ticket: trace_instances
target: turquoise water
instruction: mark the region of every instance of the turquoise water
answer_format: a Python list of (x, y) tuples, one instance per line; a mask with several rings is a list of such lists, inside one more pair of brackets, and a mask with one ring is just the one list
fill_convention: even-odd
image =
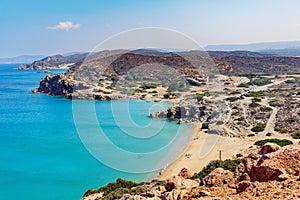
[[(158, 172), (149, 172), (149, 168), (157, 169), (169, 163), (164, 163), (165, 158), (178, 155), (182, 150), (189, 137), (186, 132), (191, 126), (180, 126), (173, 122), (158, 119), (154, 120), (148, 118), (149, 112), (160, 110), (167, 107), (169, 103), (158, 103), (135, 100), (129, 101), (96, 102), (92, 101), (73, 101), (58, 97), (53, 97), (41, 94), (31, 94), (30, 89), (37, 87), (39, 80), (46, 75), (35, 71), (17, 71), (12, 69), (17, 65), (0, 65), (0, 195), (1, 199), (47, 199), (55, 199), (72, 200), (79, 199), (87, 189), (99, 187), (115, 180), (119, 177), (136, 181), (141, 181), (157, 174)], [(102, 140), (96, 139), (98, 130), (102, 131), (103, 135), (117, 147), (138, 157), (130, 163), (130, 159), (117, 157), (116, 152), (110, 150)], [(171, 143), (174, 145), (162, 151), (144, 162), (143, 157), (145, 153), (154, 152), (162, 149)], [(95, 113), (97, 124), (91, 119)], [(93, 114), (89, 112), (89, 108), (95, 109)], [(58, 73), (63, 71), (57, 70), (51, 73)], [(174, 149), (180, 143), (182, 147)]]

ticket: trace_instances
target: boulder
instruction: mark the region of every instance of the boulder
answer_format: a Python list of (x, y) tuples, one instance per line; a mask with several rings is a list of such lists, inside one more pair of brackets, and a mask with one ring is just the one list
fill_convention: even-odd
[(192, 173), (188, 170), (189, 169), (183, 168), (178, 175), (178, 176), (182, 176), (183, 178), (188, 179), (192, 177)]
[(274, 143), (266, 143), (259, 152), (259, 154), (263, 155), (266, 154), (277, 151), (278, 150), (281, 148), (280, 146)]
[(225, 170), (222, 168), (216, 168), (208, 175), (203, 179), (203, 185), (209, 187), (213, 187), (211, 186), (217, 187), (225, 185), (229, 185), (234, 184), (235, 180), (234, 178), (234, 174), (230, 171), (229, 170)]
[(236, 189), (238, 193), (245, 191), (251, 184), (251, 182), (247, 181), (241, 181), (243, 182), (239, 182), (237, 185)]
[(176, 188), (190, 188), (199, 186), (199, 182), (198, 182), (194, 180), (189, 179), (185, 179), (185, 178), (181, 176), (177, 176), (169, 180), (168, 181), (166, 184), (165, 188), (167, 191), (171, 191)]

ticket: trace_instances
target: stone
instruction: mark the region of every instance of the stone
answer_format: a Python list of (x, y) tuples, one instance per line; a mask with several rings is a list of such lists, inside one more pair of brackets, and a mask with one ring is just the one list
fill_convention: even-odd
[(289, 177), (289, 175), (285, 173), (280, 175), (279, 175), (277, 179), (277, 181), (281, 181), (280, 182), (287, 180)]
[(227, 170), (225, 170), (222, 168), (216, 168), (208, 175), (203, 179), (203, 185), (208, 187), (217, 186), (221, 186), (234, 183), (234, 175), (231, 171)]
[(259, 154), (264, 155), (262, 154), (266, 154), (277, 151), (278, 150), (281, 148), (280, 146), (274, 143), (267, 143), (265, 144), (264, 144), (262, 148), (259, 152)]
[(183, 178), (188, 179), (192, 177), (192, 173), (188, 170), (189, 169), (183, 168), (178, 175), (178, 176), (182, 176)]
[(185, 178), (181, 176), (177, 176), (173, 178), (168, 181), (165, 187), (166, 190), (169, 191), (170, 191), (176, 188), (192, 188), (198, 186), (199, 186), (199, 182), (198, 182), (194, 180), (189, 179), (185, 179)]
[(176, 185), (175, 181), (171, 180), (170, 181), (169, 180), (165, 186), (166, 191), (172, 191), (176, 186)]
[(237, 185), (236, 189), (238, 193), (245, 191), (251, 184), (251, 182), (247, 181), (241, 181), (243, 182), (239, 182)]
[(199, 191), (199, 195), (202, 196), (210, 196), (210, 192), (204, 190), (200, 190), (202, 191)]

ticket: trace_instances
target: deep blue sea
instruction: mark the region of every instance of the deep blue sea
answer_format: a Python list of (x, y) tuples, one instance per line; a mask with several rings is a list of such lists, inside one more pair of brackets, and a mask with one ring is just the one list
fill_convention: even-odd
[[(55, 97), (42, 94), (33, 94), (29, 91), (38, 86), (40, 79), (47, 74), (34, 71), (22, 71), (12, 70), (18, 65), (0, 65), (0, 195), (1, 199), (44, 200), (79, 200), (88, 188), (97, 188), (115, 180), (119, 177), (136, 181), (142, 181), (154, 177), (158, 174), (157, 170), (171, 162), (183, 149), (190, 136), (191, 125), (181, 125), (161, 119), (149, 119), (149, 112), (161, 110), (169, 106), (169, 103), (159, 103), (136, 100), (126, 101), (126, 100), (102, 102), (98, 101), (74, 101), (59, 97)], [(63, 70), (55, 70), (50, 73), (59, 73)]]

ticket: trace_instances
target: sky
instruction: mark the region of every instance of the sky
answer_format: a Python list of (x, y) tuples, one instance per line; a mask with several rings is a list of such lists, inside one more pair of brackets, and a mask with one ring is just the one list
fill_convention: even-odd
[(216, 44), (233, 44), (280, 41), (293, 41), (300, 40), (300, 0), (294, 0), (85, 0), (0, 0), (0, 58), (24, 55), (50, 55), (60, 53), (88, 51), (92, 50), (95, 46), (111, 36), (131, 29), (147, 27), (160, 27), (175, 30), (192, 38), (201, 46)]

